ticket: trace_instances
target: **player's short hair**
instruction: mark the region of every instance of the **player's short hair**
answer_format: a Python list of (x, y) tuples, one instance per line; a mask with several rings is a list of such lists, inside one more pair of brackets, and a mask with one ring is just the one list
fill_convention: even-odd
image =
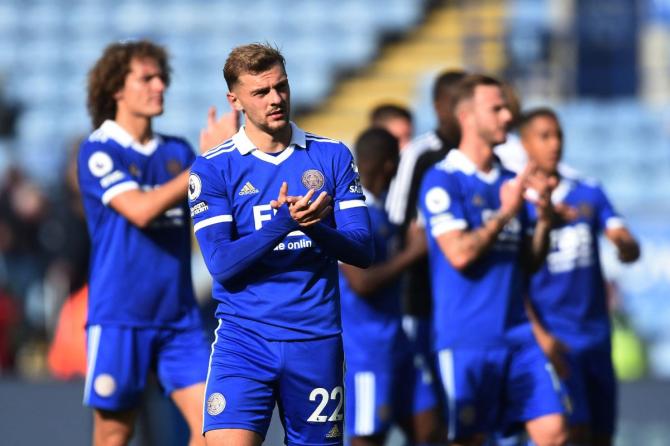
[(106, 119), (114, 119), (117, 111), (117, 104), (114, 96), (124, 85), (127, 76), (131, 69), (131, 60), (136, 59), (152, 59), (156, 61), (162, 71), (162, 79), (166, 86), (169, 85), (171, 69), (168, 60), (168, 55), (165, 48), (148, 40), (132, 40), (113, 43), (107, 46), (102, 55), (88, 73), (87, 98), (87, 107), (94, 128), (99, 127)]
[(397, 161), (399, 154), (399, 144), (397, 139), (389, 132), (385, 129), (377, 127), (372, 127), (363, 131), (358, 137), (354, 145), (355, 149), (356, 160), (360, 163), (373, 162), (375, 163), (387, 160), (392, 160)]
[(446, 95), (451, 96), (453, 95), (453, 90), (460, 81), (468, 75), (465, 71), (457, 69), (442, 71), (435, 80), (433, 86), (432, 93), (433, 101), (437, 101)]
[(521, 115), (518, 126), (520, 134), (536, 119), (540, 117), (544, 117), (552, 119), (560, 125), (560, 121), (556, 112), (552, 109), (548, 107), (537, 107), (526, 111)]
[(412, 115), (408, 108), (400, 105), (388, 103), (383, 103), (373, 108), (370, 113), (370, 124), (374, 126), (382, 126), (390, 120), (399, 118), (404, 119), (412, 123), (413, 120)]
[(285, 71), (285, 59), (277, 48), (268, 43), (253, 43), (234, 48), (230, 53), (225, 63), (223, 71), (224, 77), (229, 90), (233, 88), (239, 80), (239, 76), (246, 73), (257, 74), (267, 71), (277, 64), (280, 64)]
[(471, 74), (462, 78), (461, 81), (457, 83), (454, 90), (453, 105), (454, 109), (463, 102), (467, 100), (471, 100), (474, 96), (476, 88), (479, 86), (494, 86), (502, 88), (502, 84), (500, 81), (493, 77), (481, 74)]

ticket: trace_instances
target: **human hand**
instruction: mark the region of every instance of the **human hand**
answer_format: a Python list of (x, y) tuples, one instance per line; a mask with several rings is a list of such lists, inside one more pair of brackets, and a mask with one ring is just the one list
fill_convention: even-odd
[(520, 173), (514, 178), (507, 181), (502, 184), (499, 195), (501, 203), (499, 214), (508, 220), (518, 213), (523, 203), (526, 179), (529, 176), (532, 166), (530, 161), (521, 173)]
[(271, 200), (270, 205), (272, 209), (277, 209), (286, 203), (289, 202), (288, 190), (288, 186), (286, 182), (282, 182), (279, 192), (277, 200)]
[(306, 195), (297, 197), (287, 196), (285, 202), (289, 203), (289, 208), (291, 216), (300, 226), (305, 227), (313, 225), (319, 222), (328, 216), (332, 211), (330, 204), (332, 200), (326, 191), (321, 192), (317, 198), (312, 202), (311, 199), (315, 193), (315, 189), (310, 189)]
[(555, 211), (554, 206), (551, 200), (551, 195), (558, 183), (556, 176), (549, 176), (537, 170), (532, 170), (526, 177), (526, 188), (525, 197), (535, 205), (537, 215), (538, 219), (547, 222), (551, 222), (555, 215)]
[(216, 108), (212, 106), (208, 109), (207, 124), (200, 132), (199, 144), (200, 152), (204, 153), (214, 147), (232, 137), (239, 130), (239, 112), (234, 109), (227, 113), (223, 113), (219, 119), (216, 118)]

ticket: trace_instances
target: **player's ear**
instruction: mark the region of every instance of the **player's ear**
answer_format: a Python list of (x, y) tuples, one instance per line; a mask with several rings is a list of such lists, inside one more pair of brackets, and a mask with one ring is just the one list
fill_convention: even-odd
[(227, 94), (227, 98), (229, 103), (231, 107), (232, 108), (240, 112), (244, 112), (242, 105), (234, 92), (228, 92)]

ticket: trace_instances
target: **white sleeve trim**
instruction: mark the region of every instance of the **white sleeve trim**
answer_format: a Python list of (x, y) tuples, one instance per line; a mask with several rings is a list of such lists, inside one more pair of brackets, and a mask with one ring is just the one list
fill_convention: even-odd
[(436, 225), (432, 226), (431, 231), (432, 237), (436, 238), (448, 232), (456, 230), (463, 230), (467, 228), (467, 224), (466, 220), (459, 219), (457, 220), (452, 220), (447, 222), (443, 222)]
[(626, 227), (624, 219), (620, 217), (611, 217), (607, 219), (606, 224), (606, 229), (618, 229)]
[(339, 204), (339, 208), (340, 210), (344, 210), (357, 207), (365, 207), (366, 205), (364, 201), (362, 200), (348, 200), (346, 201), (341, 201)]
[(218, 215), (220, 216), (211, 217), (204, 220), (200, 221), (194, 225), (194, 233), (201, 229), (205, 227), (220, 223), (232, 222), (233, 220), (232, 215)]
[(105, 191), (102, 196), (101, 200), (104, 205), (108, 205), (111, 200), (118, 195), (124, 192), (131, 190), (138, 189), (139, 185), (134, 181), (126, 181), (115, 185)]

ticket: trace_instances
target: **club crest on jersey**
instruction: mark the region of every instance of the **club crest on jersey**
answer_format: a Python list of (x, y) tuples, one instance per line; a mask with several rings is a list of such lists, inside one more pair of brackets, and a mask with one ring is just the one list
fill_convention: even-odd
[(472, 199), (472, 203), (474, 206), (481, 207), (485, 204), (484, 201), (484, 200), (481, 195), (477, 194), (475, 194)]
[(199, 197), (201, 192), (202, 186), (201, 180), (197, 174), (191, 173), (189, 177), (188, 184), (188, 194), (189, 200), (193, 201)]
[(208, 414), (214, 416), (222, 413), (226, 406), (226, 401), (224, 396), (220, 393), (217, 392), (212, 394), (208, 397), (206, 405)]
[(578, 208), (579, 212), (579, 215), (587, 219), (590, 219), (593, 215), (593, 209), (589, 204), (585, 203), (580, 203)]
[(107, 153), (100, 151), (95, 152), (89, 157), (88, 164), (89, 169), (94, 176), (98, 177), (102, 177), (110, 173), (113, 169), (113, 162), (110, 156)]
[(319, 171), (315, 169), (311, 169), (304, 172), (302, 176), (302, 184), (308, 189), (313, 189), (316, 191), (320, 190), (324, 185), (324, 175)]
[(129, 171), (132, 176), (136, 177), (140, 177), (141, 173), (140, 169), (139, 168), (136, 164), (132, 163), (131, 163), (129, 167)]
[(175, 176), (179, 174), (183, 169), (182, 170), (182, 165), (178, 160), (172, 159), (166, 163), (166, 168), (169, 173)]

